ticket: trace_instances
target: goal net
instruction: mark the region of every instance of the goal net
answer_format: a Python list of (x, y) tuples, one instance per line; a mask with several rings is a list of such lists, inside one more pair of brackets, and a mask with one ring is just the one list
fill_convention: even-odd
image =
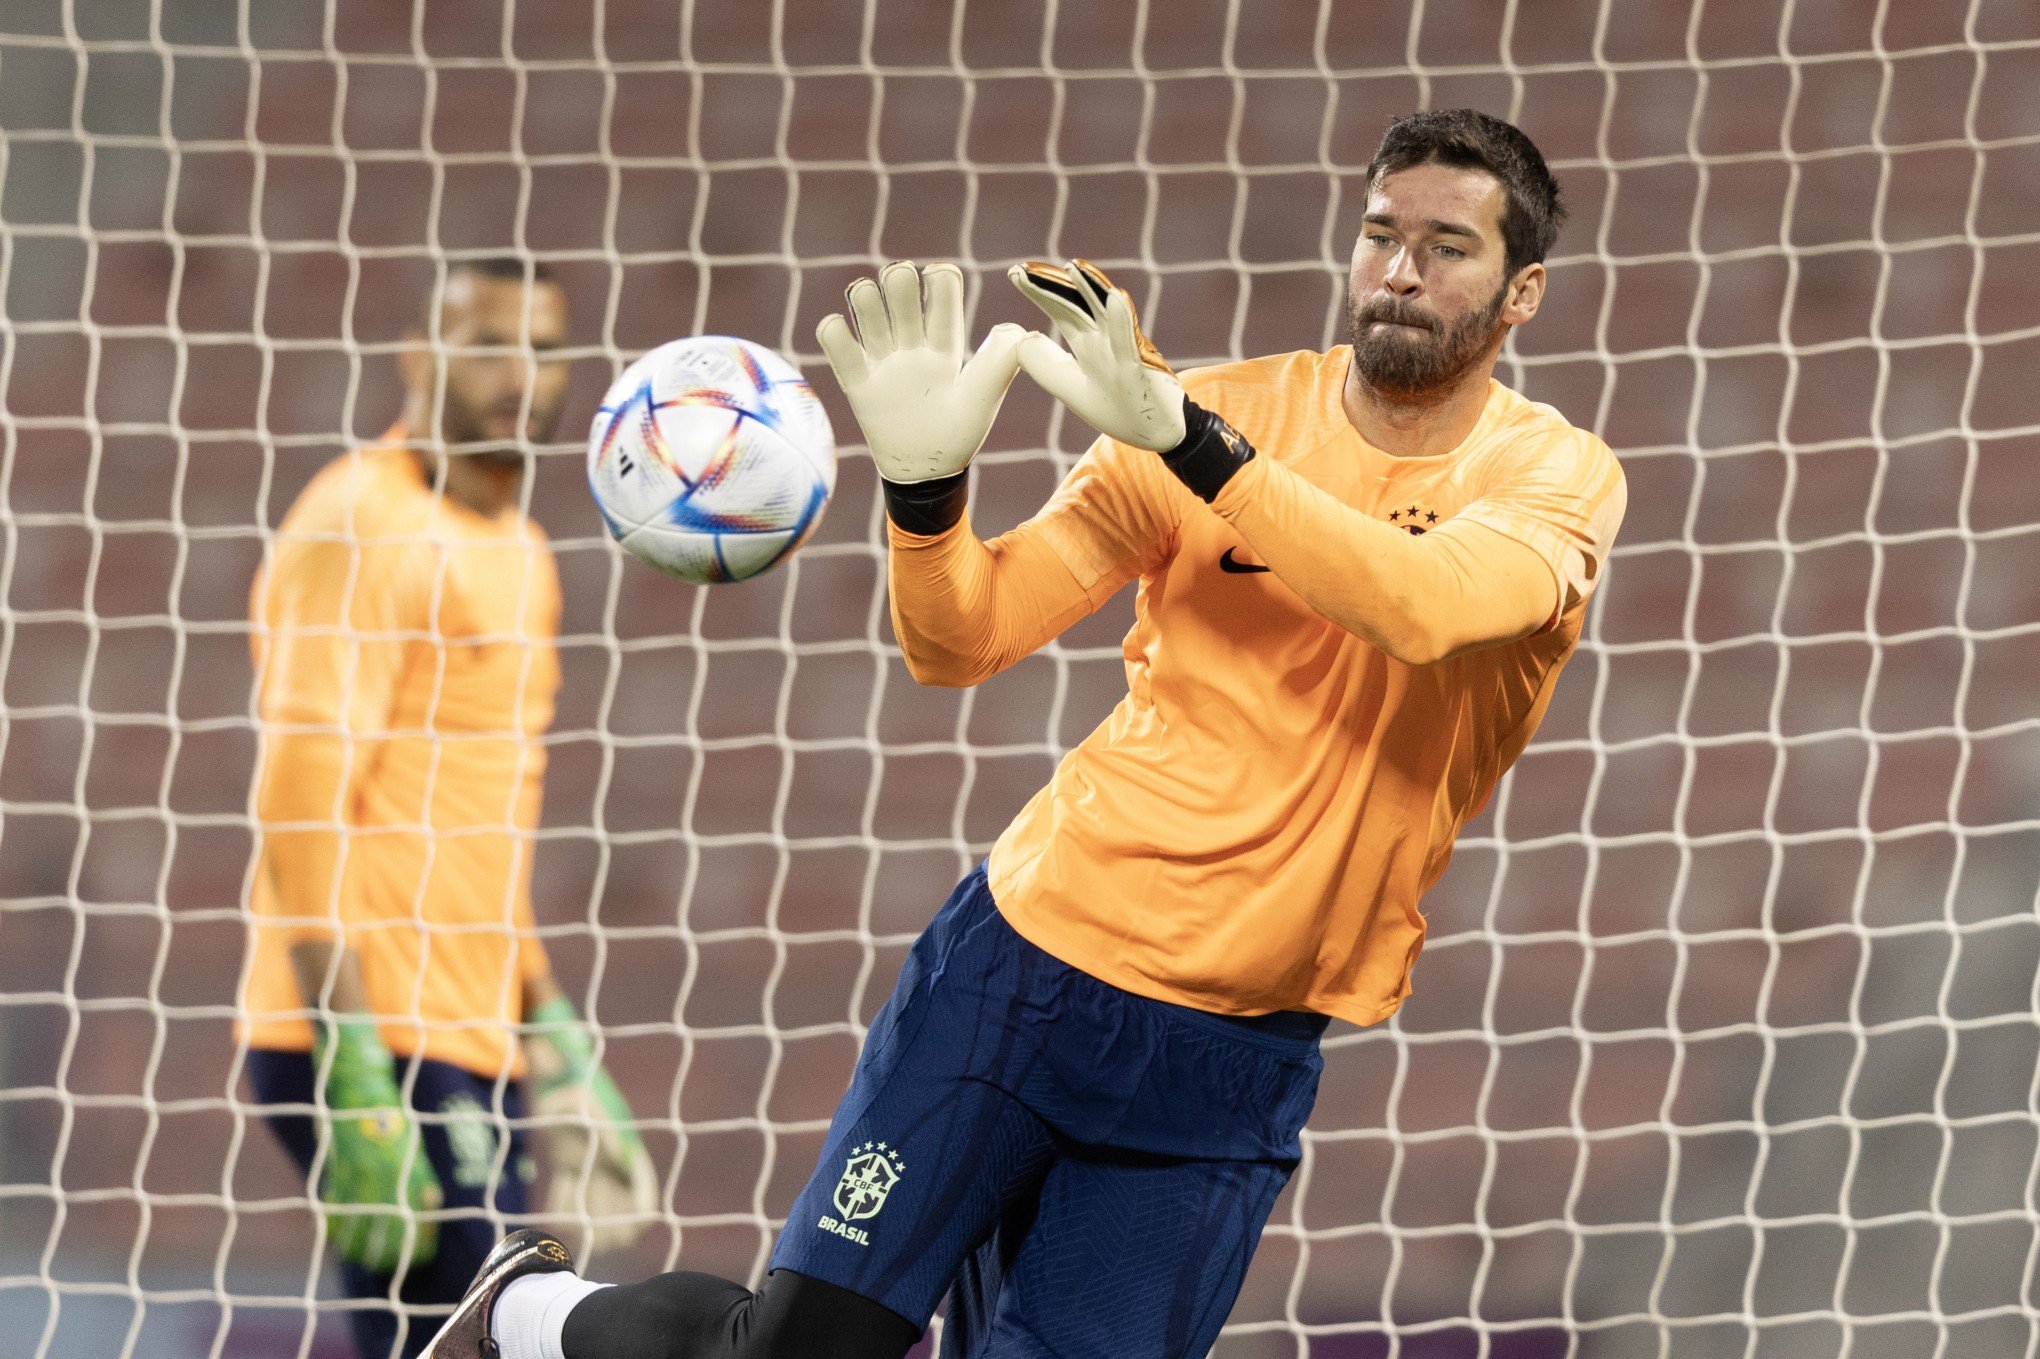
[[(567, 598), (535, 903), (551, 953), (640, 1119), (663, 1180), (664, 1218), (637, 1247), (592, 1261), (597, 1278), (685, 1266), (754, 1280), (908, 943), (954, 882), (1122, 691), (1126, 596), (1007, 674), (969, 693), (917, 689), (891, 645), (874, 474), (811, 338), (848, 281), (890, 258), (957, 259), (972, 280), (973, 329), (1031, 315), (999, 278), (1012, 260), (1084, 255), (1127, 285), (1178, 366), (1338, 343), (1365, 161), (1392, 114), (1469, 103), (1520, 122), (1547, 152), (1572, 205), (1542, 314), (1513, 340), (1500, 376), (1605, 437), (1626, 462), (1630, 512), (1609, 578), (1547, 721), (1426, 902), (1432, 933), (1403, 1014), (1368, 1031), (1335, 1025), (1302, 1167), (1277, 1208), (1218, 1352), (1231, 1359), (1487, 1356), (2032, 1356), (2040, 1346), (2036, 1253), (2040, 592), (2033, 372), (2040, 366), (2040, 32), (2011, 0), (1598, 0), (755, 3), (492, 0), (13, 0), (0, 13), (0, 696), (0, 1349), (43, 1356), (345, 1355), (345, 1305), (320, 1271), (312, 1206), (240, 1084), (232, 1026), (252, 839), (248, 585), (281, 514), (316, 468), (396, 415), (399, 338), (449, 259), (511, 250), (550, 263), (571, 302), (573, 379), (558, 442), (537, 449), (530, 505), (554, 541)], [(832, 404), (844, 460), (820, 535), (782, 568), (743, 586), (685, 588), (619, 555), (588, 504), (576, 436), (617, 366), (665, 338), (739, 334), (794, 356)], [(978, 465), (972, 515), (987, 535), (1032, 513), (1089, 437), (1022, 382)]]

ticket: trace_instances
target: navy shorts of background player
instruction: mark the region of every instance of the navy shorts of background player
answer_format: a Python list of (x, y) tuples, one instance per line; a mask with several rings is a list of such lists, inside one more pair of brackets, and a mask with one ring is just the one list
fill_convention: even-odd
[[(368, 1304), (348, 1311), (356, 1345), (363, 1359), (409, 1359), (421, 1352), (500, 1236), (503, 1220), (526, 1213), (533, 1170), (522, 1124), (525, 1111), (521, 1086), (504, 1086), (498, 1111), (496, 1082), (447, 1063), (421, 1059), (409, 1084), (409, 1106), (419, 1117), (423, 1146), (444, 1194), (436, 1251), (431, 1260), (414, 1264), (403, 1276), (396, 1297), (408, 1308), (422, 1309), (406, 1319), (388, 1305), (394, 1275), (373, 1272), (351, 1261), (339, 1261), (347, 1297)], [(257, 1102), (266, 1106), (303, 1106), (299, 1111), (266, 1110), (265, 1120), (301, 1173), (309, 1177), (318, 1145), (316, 1126), (308, 1108), (314, 1103), (314, 1062), (310, 1053), (257, 1048), (248, 1052), (247, 1075)], [(401, 1088), (407, 1080), (406, 1059), (399, 1058), (395, 1074)], [(507, 1147), (501, 1138), (505, 1126), (510, 1129)]]

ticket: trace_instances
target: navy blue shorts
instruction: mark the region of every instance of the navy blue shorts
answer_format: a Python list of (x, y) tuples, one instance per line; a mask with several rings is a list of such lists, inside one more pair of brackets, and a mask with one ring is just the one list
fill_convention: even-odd
[[(437, 1251), (431, 1261), (411, 1267), (401, 1280), (342, 1260), (341, 1273), (348, 1297), (373, 1304), (350, 1311), (353, 1330), (362, 1359), (411, 1359), (428, 1343), (446, 1309), (459, 1300), (488, 1252), (506, 1230), (503, 1219), (526, 1213), (532, 1169), (523, 1126), (524, 1103), (520, 1086), (503, 1086), (498, 1106), (497, 1083), (448, 1063), (417, 1060), (407, 1102), (420, 1117), (424, 1148), (444, 1194)], [(245, 1067), (257, 1103), (300, 1108), (265, 1112), (265, 1120), (303, 1175), (309, 1176), (317, 1148), (317, 1129), (308, 1107), (313, 1103), (315, 1068), (310, 1053), (251, 1048)], [(410, 1064), (399, 1058), (396, 1074), (401, 1087)], [(390, 1306), (393, 1283), (402, 1309)], [(421, 1307), (435, 1310), (421, 1315), (408, 1310)]]
[(815, 1173), (793, 1205), (771, 1263), (849, 1288), (924, 1327), (953, 1283), (947, 1350), (1000, 1359), (1018, 1355), (1169, 1359), (1206, 1354), (1231, 1308), (1269, 1212), (1300, 1157), (1299, 1135), (1316, 1097), (1324, 1016), (1290, 1012), (1238, 1020), (1132, 995), (1060, 962), (1019, 936), (999, 914), (980, 867), (959, 885), (912, 950), (892, 996), (875, 1020)]

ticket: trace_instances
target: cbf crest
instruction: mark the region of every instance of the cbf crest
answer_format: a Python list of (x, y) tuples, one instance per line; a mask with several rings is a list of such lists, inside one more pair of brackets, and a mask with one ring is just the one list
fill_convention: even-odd
[(873, 1217), (882, 1209), (891, 1190), (903, 1176), (904, 1162), (897, 1150), (889, 1148), (885, 1142), (867, 1142), (854, 1148), (834, 1192), (833, 1201), (845, 1222)]

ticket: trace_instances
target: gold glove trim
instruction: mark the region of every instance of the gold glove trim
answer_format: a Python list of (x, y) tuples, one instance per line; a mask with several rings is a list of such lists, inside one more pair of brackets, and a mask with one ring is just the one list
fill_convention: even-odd
[(1081, 274), (1087, 289), (1064, 267), (1031, 259), (1022, 263), (1023, 271), (1032, 285), (1072, 304), (1094, 319), (1100, 319), (1102, 299), (1115, 292), (1126, 298), (1127, 309), (1132, 320), (1138, 355), (1144, 366), (1173, 376), (1173, 370), (1146, 335), (1130, 295), (1113, 283), (1099, 268), (1084, 259), (1072, 259), (1071, 266)]

